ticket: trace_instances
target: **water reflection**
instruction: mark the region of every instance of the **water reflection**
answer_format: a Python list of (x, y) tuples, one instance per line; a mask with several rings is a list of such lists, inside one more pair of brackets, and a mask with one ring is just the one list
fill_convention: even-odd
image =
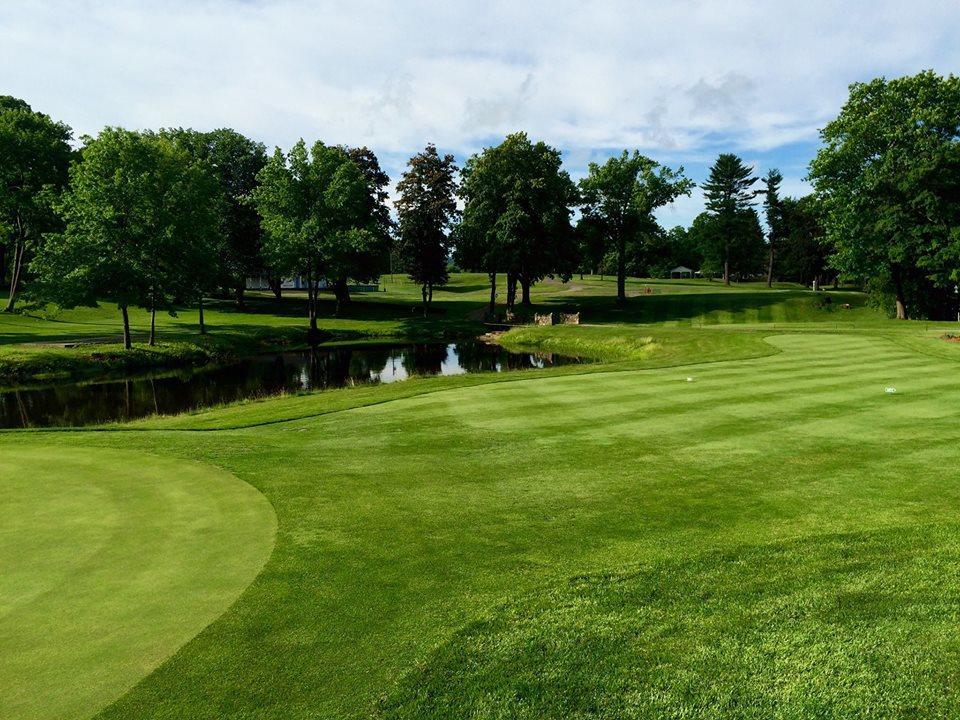
[(509, 352), (501, 348), (472, 340), (449, 344), (425, 344), (383, 347), (375, 346), (333, 348), (260, 356), (238, 363), (195, 372), (186, 372), (158, 377), (142, 377), (112, 382), (19, 390), (0, 393), (0, 427), (75, 426), (129, 419), (160, 413), (169, 414), (248, 398), (361, 384), (396, 382), (415, 375), (445, 375), (536, 368), (580, 362), (577, 358)]

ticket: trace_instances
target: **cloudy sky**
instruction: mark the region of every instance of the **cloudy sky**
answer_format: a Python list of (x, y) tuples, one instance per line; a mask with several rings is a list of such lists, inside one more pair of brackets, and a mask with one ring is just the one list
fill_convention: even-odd
[[(851, 82), (933, 69), (944, 74), (960, 70), (960, 0), (768, 0), (764, 1), (698, 0), (443, 2), (308, 2), (304, 0), (164, 0), (160, 2), (4, 1), (0, 4), (0, 93), (15, 95), (75, 128), (76, 134), (93, 134), (106, 124), (138, 128), (186, 126), (202, 129), (227, 126), (284, 149), (298, 138), (373, 147), (394, 179), (409, 156), (430, 141), (461, 159), (519, 128), (562, 149), (569, 173), (580, 178), (590, 161), (600, 161), (624, 148), (636, 148), (664, 164), (683, 165), (694, 180), (701, 181), (717, 152), (737, 151), (761, 173), (774, 166), (784, 172), (788, 193), (803, 194), (805, 169), (817, 148), (818, 129), (839, 110)], [(697, 192), (660, 213), (664, 225), (686, 224), (702, 209)]]

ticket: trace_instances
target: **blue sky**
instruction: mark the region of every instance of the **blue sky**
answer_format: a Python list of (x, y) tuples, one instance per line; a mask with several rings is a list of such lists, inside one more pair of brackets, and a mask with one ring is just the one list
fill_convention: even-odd
[[(13, 94), (74, 127), (78, 134), (95, 133), (106, 124), (137, 128), (230, 126), (268, 144), (287, 148), (298, 138), (372, 147), (395, 180), (409, 156), (431, 141), (461, 159), (519, 128), (562, 149), (568, 171), (576, 178), (584, 175), (588, 163), (634, 148), (701, 181), (718, 152), (737, 152), (761, 174), (772, 166), (782, 169), (788, 194), (804, 193), (806, 165), (816, 152), (818, 129), (840, 110), (848, 84), (881, 75), (891, 77), (930, 68), (945, 74), (960, 70), (960, 4), (955, 0), (792, 1), (736, 2), (732, 0), (471, 2), (308, 2), (304, 0), (166, 0), (162, 2), (0, 2), (0, 93)], [(659, 213), (663, 225), (688, 224), (703, 207), (697, 192)]]

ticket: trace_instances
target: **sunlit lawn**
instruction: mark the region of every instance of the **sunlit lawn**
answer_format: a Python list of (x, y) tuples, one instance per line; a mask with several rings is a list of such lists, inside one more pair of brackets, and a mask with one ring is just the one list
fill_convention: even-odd
[[(784, 289), (774, 303), (765, 289), (712, 289), (703, 282), (690, 294), (678, 293), (671, 318), (666, 294), (631, 298), (626, 317), (599, 311), (592, 326), (525, 331), (516, 341), (557, 351), (577, 343), (617, 362), (516, 374), (435, 379), (258, 402), (94, 432), (0, 432), (0, 517), (17, 516), (17, 535), (2, 527), (4, 577), (31, 578), (49, 596), (65, 595), (89, 568), (122, 568), (55, 617), (91, 616), (90, 606), (149, 573), (156, 559), (138, 550), (150, 523), (117, 524), (112, 513), (137, 500), (137, 458), (148, 458), (151, 483), (163, 485), (162, 466), (169, 464), (170, 492), (185, 479), (177, 464), (250, 483), (276, 512), (275, 546), (261, 573), (220, 617), (156, 668), (140, 661), (114, 704), (85, 699), (96, 670), (84, 637), (50, 651), (15, 643), (18, 613), (31, 613), (28, 630), (41, 631), (43, 606), (23, 592), (26, 580), (0, 584), (0, 661), (30, 668), (38, 687), (55, 679), (58, 699), (74, 700), (72, 713), (44, 715), (43, 695), (25, 696), (14, 674), (0, 672), (0, 716), (136, 718), (845, 718), (957, 717), (960, 595), (959, 345), (938, 339), (948, 326), (888, 323), (853, 296), (851, 309), (821, 307), (812, 293)], [(202, 539), (211, 516), (169, 497), (161, 505), (197, 513), (194, 529), (162, 546), (168, 581), (222, 562), (223, 545)], [(35, 527), (54, 528), (68, 523), (71, 535), (95, 538), (82, 562), (65, 575), (54, 533), (45, 552), (17, 550)], [(46, 499), (65, 483), (62, 471), (29, 458), (62, 458), (85, 469), (70, 476), (84, 512), (50, 512)], [(208, 582), (171, 591), (159, 582), (148, 604), (152, 611), (196, 622), (183, 603)], [(95, 634), (115, 636), (123, 651), (126, 625), (146, 601), (134, 594), (124, 607), (98, 618)], [(128, 500), (118, 491), (101, 512), (95, 500), (101, 476), (132, 489)], [(613, 297), (605, 286), (578, 291), (586, 317)], [(463, 289), (462, 313), (483, 303), (485, 288)], [(535, 302), (563, 305), (563, 286), (545, 286)], [(179, 630), (166, 624), (152, 636), (157, 646), (169, 646)], [(723, 305), (722, 296), (741, 296), (740, 305)], [(130, 468), (116, 468), (125, 452)], [(198, 474), (191, 492), (205, 488)]]

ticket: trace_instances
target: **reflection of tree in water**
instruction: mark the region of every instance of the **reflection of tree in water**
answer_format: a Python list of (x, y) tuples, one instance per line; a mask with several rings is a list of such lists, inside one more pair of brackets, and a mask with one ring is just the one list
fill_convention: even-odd
[(356, 382), (369, 382), (373, 379), (377, 379), (395, 353), (394, 349), (379, 347), (370, 347), (354, 353), (350, 364), (349, 375)]
[(498, 363), (503, 362), (503, 356), (507, 354), (502, 348), (477, 341), (457, 342), (454, 347), (460, 366), (468, 372), (492, 372), (498, 370)]
[(409, 375), (436, 375), (441, 373), (443, 363), (447, 360), (448, 351), (447, 344), (418, 344), (404, 350), (402, 356), (402, 365)]
[(306, 387), (313, 388), (322, 388), (342, 386), (348, 384), (352, 354), (352, 350), (348, 348), (335, 348), (320, 350), (311, 347), (309, 354), (309, 381)]
[[(229, 402), (244, 398), (268, 396), (279, 392), (329, 388), (374, 380), (383, 372), (384, 380), (393, 379), (401, 366), (407, 375), (440, 374), (445, 362), (451, 367), (458, 365), (467, 372), (492, 372), (501, 369), (519, 369), (543, 366), (544, 360), (526, 353), (512, 355), (502, 348), (473, 341), (462, 341), (453, 345), (429, 344), (401, 347), (328, 348), (301, 353), (290, 353), (259, 357), (231, 365), (161, 377), (143, 377), (113, 382), (49, 387), (0, 393), (0, 427), (84, 425), (139, 417), (154, 413), (172, 413)], [(560, 356), (547, 356), (546, 364), (568, 364), (579, 360)]]

